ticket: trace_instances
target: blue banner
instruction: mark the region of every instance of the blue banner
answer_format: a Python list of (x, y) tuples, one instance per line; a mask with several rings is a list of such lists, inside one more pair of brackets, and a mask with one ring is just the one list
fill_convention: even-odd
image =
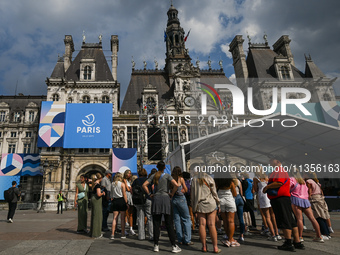
[(112, 104), (67, 104), (66, 107), (65, 129), (64, 142), (64, 148), (112, 148)]

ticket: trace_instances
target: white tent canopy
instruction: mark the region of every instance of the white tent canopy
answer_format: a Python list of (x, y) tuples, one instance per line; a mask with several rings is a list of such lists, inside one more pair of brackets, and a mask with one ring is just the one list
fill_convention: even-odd
[[(253, 126), (259, 126), (264, 123), (262, 127), (239, 126), (208, 135), (182, 144), (169, 156), (170, 162), (178, 162), (179, 158), (183, 162), (182, 169), (186, 169), (184, 157), (193, 158), (202, 156), (216, 151), (235, 156), (262, 164), (268, 164), (270, 157), (276, 157), (286, 164), (294, 164), (298, 165), (305, 164), (340, 164), (340, 133), (339, 128), (325, 124), (309, 120), (296, 116), (287, 114), (283, 116), (278, 113), (258, 120), (259, 123), (251, 122)], [(282, 127), (281, 122), (287, 119), (295, 120), (298, 124), (294, 127)], [(286, 125), (292, 125), (293, 121), (285, 121)]]

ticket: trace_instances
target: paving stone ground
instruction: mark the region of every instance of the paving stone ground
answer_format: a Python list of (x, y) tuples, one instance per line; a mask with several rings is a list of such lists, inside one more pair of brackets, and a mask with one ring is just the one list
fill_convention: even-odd
[[(109, 240), (110, 232), (105, 232), (103, 238), (98, 239), (94, 239), (84, 235), (76, 233), (77, 221), (77, 212), (72, 210), (66, 211), (62, 214), (57, 214), (54, 212), (39, 213), (29, 210), (17, 210), (14, 219), (14, 223), (7, 223), (6, 219), (7, 211), (0, 211), (0, 255), (20, 255), (27, 254), (31, 255), (62, 254), (86, 255), (99, 254), (136, 254), (141, 255), (148, 254), (153, 251), (153, 243), (148, 241), (139, 241), (136, 236), (120, 239), (120, 235), (116, 234), (116, 240)], [(335, 231), (331, 240), (321, 244), (312, 242), (314, 234), (312, 227), (306, 217), (306, 224), (308, 228), (304, 235), (306, 250), (302, 251), (300, 250), (296, 253), (309, 255), (318, 254), (340, 254), (340, 212), (335, 213), (331, 213), (332, 224)], [(276, 247), (282, 243), (268, 241), (260, 235), (259, 231), (252, 231), (253, 236), (247, 236), (244, 243), (239, 247), (229, 248), (219, 245), (222, 250), (222, 254), (227, 253), (250, 255), (251, 254), (261, 255), (290, 254), (287, 252), (279, 251)], [(181, 254), (197, 254), (200, 250), (201, 246), (197, 233), (193, 233), (192, 241), (195, 243), (191, 246), (180, 246), (182, 250)], [(160, 254), (171, 253), (171, 246), (168, 240), (166, 231), (161, 231), (162, 235), (160, 239)], [(208, 236), (208, 249), (212, 250), (212, 244)], [(258, 226), (261, 223), (259, 214), (257, 217)], [(111, 225), (112, 219), (112, 215), (110, 215), (109, 226)]]

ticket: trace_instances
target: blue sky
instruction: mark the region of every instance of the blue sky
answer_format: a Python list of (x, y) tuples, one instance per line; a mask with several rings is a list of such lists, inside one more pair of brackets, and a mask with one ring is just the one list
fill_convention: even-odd
[[(64, 55), (64, 35), (72, 35), (75, 45), (74, 58), (81, 46), (83, 29), (86, 36), (86, 42), (98, 42), (99, 33), (103, 35), (103, 48), (110, 63), (110, 36), (116, 33), (119, 37), (118, 68), (118, 80), (121, 84), (121, 99), (123, 100), (130, 78), (132, 55), (136, 64), (136, 69), (143, 69), (143, 60), (147, 61), (147, 69), (153, 69), (155, 58), (158, 62), (160, 68), (164, 67), (165, 51), (163, 32), (166, 27), (167, 11), (170, 6), (170, 0), (118, 0), (112, 1), (98, 0), (94, 1), (86, 0), (31, 0), (27, 1), (15, 0), (0, 0), (0, 95), (13, 95), (17, 84), (17, 93), (28, 95), (46, 95), (45, 79), (51, 75), (59, 54)], [(186, 33), (191, 29), (186, 45), (194, 64), (199, 57), (201, 69), (207, 68), (208, 57), (211, 57), (213, 69), (219, 69), (218, 61), (222, 58), (225, 74), (233, 80), (233, 67), (228, 45), (236, 34), (242, 34), (245, 40), (243, 48), (247, 49), (247, 32), (251, 37), (253, 42), (263, 42), (263, 33), (267, 33), (269, 45), (273, 45), (281, 35), (286, 34), (292, 39), (291, 46), (297, 68), (304, 72), (304, 53), (309, 54), (322, 71), (331, 77), (338, 77), (340, 73), (339, 59), (340, 55), (340, 2), (336, 0), (321, 1), (315, 0), (286, 1), (270, 0), (246, 0), (242, 1), (218, 0), (195, 0), (187, 1), (173, 0), (174, 6), (178, 9), (180, 22)]]

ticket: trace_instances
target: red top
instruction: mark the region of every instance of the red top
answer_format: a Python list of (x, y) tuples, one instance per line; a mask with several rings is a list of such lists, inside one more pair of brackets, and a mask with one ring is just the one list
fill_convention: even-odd
[(267, 195), (269, 199), (273, 199), (284, 196), (290, 197), (290, 179), (288, 173), (284, 170), (282, 166), (278, 167), (275, 167), (275, 169), (272, 173), (269, 178), (268, 184), (274, 182), (279, 182), (283, 184), (279, 189), (278, 191), (278, 195), (276, 196), (271, 196), (267, 194)]

